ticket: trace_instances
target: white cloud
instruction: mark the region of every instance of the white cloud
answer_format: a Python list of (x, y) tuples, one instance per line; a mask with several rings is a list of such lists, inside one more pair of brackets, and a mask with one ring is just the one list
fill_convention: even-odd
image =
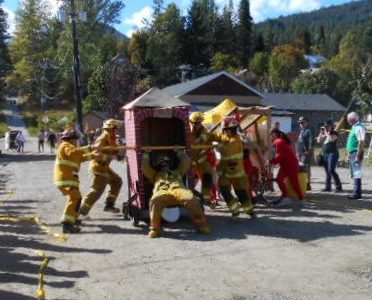
[(289, 8), (293, 11), (308, 11), (320, 8), (321, 4), (319, 0), (310, 0), (306, 1), (302, 0), (291, 0), (289, 6)]
[(132, 35), (137, 29), (142, 28), (145, 26), (145, 20), (150, 20), (153, 13), (153, 9), (151, 7), (147, 6), (141, 10), (134, 13), (131, 17), (124, 19), (123, 24), (132, 26), (132, 28), (126, 31), (125, 35), (129, 37), (133, 36)]
[(6, 12), (8, 16), (7, 18), (8, 28), (8, 32), (12, 35), (15, 30), (15, 13), (6, 7), (3, 7), (4, 11)]
[(132, 37), (133, 33), (137, 32), (136, 31), (136, 29), (130, 29), (125, 32), (125, 36), (129, 37), (130, 39)]
[(124, 24), (129, 25), (131, 25), (137, 28), (141, 28), (144, 27), (144, 20), (146, 19), (150, 19), (153, 13), (153, 9), (151, 7), (147, 6), (141, 10), (137, 12), (134, 13), (131, 17), (127, 18), (124, 20)]
[(50, 0), (46, 0), (46, 4), (47, 4), (49, 9), (50, 9), (52, 15), (55, 16), (57, 13), (59, 8), (63, 3), (62, 1)]
[[(270, 16), (287, 15), (293, 13), (300, 12), (304, 12), (320, 8), (322, 4), (322, 0), (250, 0), (250, 6), (251, 14), (255, 22), (259, 22)], [(219, 6), (223, 6), (228, 4), (229, 0), (217, 0), (216, 2)], [(235, 9), (239, 4), (240, 0), (234, 0)]]

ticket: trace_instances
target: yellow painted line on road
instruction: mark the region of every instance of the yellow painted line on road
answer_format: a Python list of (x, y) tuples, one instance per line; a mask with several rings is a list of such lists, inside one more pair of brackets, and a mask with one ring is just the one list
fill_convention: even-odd
[(49, 258), (46, 254), (45, 252), (38, 250), (34, 252), (39, 256), (43, 258), (43, 261), (40, 267), (38, 277), (39, 275), (38, 281), (37, 296), (39, 300), (45, 300), (46, 298), (46, 293), (44, 287), (44, 277), (46, 269), (48, 266), (49, 262)]

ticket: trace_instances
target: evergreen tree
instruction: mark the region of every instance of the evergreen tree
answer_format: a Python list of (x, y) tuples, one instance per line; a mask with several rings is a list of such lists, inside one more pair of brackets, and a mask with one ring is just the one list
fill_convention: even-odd
[[(182, 62), (182, 44), (184, 32), (184, 22), (179, 10), (175, 4), (169, 4), (165, 11), (157, 15), (154, 20), (152, 27), (149, 32), (149, 35), (146, 59), (149, 61), (151, 68), (151, 72), (155, 79), (154, 82), (157, 86), (161, 86), (173, 83), (177, 81), (177, 71)], [(136, 55), (141, 55), (140, 50)]]
[(14, 67), (12, 74), (8, 75), (7, 82), (11, 85), (20, 88), (23, 92), (27, 92), (36, 95), (40, 90), (41, 83), (40, 81), (43, 75), (43, 62), (46, 56), (48, 41), (48, 20), (46, 8), (41, 0), (26, 0), (21, 2), (19, 9), (16, 12), (16, 28), (14, 36), (10, 45), (10, 51), (11, 57)]
[(252, 56), (252, 49), (253, 51), (252, 42), (252, 19), (250, 13), (250, 5), (249, 0), (241, 0), (238, 10), (237, 38), (237, 55), (239, 60), (242, 67), (246, 68), (249, 66), (249, 62)]
[(325, 30), (323, 25), (322, 24), (319, 28), (318, 36), (317, 37), (317, 41), (316, 45), (318, 50), (321, 55), (327, 56), (328, 53), (327, 48), (326, 38), (325, 34)]
[(10, 58), (7, 43), (8, 36), (7, 29), (8, 28), (7, 23), (7, 15), (1, 6), (4, 0), (0, 0), (0, 94), (4, 84), (4, 78), (11, 68)]
[(226, 53), (231, 55), (235, 55), (235, 45), (236, 37), (234, 25), (234, 8), (232, 0), (230, 0), (229, 5), (224, 7), (222, 14), (217, 16), (217, 22), (215, 26), (216, 36), (217, 37), (216, 42), (216, 47), (214, 52)]
[(254, 53), (258, 52), (262, 52), (266, 50), (266, 49), (263, 36), (261, 33), (257, 33), (255, 37), (254, 48)]
[(186, 51), (187, 63), (197, 66), (209, 67), (216, 47), (216, 35), (215, 26), (217, 22), (217, 9), (214, 0), (194, 0), (191, 5), (186, 18), (186, 35), (187, 33)]

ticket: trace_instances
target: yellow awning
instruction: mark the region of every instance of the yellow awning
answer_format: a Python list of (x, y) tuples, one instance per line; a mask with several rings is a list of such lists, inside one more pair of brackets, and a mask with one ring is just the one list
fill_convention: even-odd
[(226, 115), (231, 114), (231, 112), (238, 108), (238, 107), (233, 100), (229, 99), (226, 99), (214, 108), (204, 113), (204, 120), (203, 124), (206, 125), (212, 125), (212, 126), (222, 121), (222, 120)]

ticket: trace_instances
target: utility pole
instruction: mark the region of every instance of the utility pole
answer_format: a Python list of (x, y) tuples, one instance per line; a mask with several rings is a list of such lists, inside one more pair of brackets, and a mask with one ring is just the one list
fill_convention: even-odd
[(77, 28), (76, 24), (77, 16), (75, 5), (75, 0), (71, 0), (71, 12), (72, 28), (73, 50), (74, 62), (73, 66), (75, 86), (75, 95), (77, 114), (77, 122), (78, 128), (84, 136), (83, 120), (82, 113), (82, 89), (81, 82), (80, 63), (79, 50), (77, 34)]

